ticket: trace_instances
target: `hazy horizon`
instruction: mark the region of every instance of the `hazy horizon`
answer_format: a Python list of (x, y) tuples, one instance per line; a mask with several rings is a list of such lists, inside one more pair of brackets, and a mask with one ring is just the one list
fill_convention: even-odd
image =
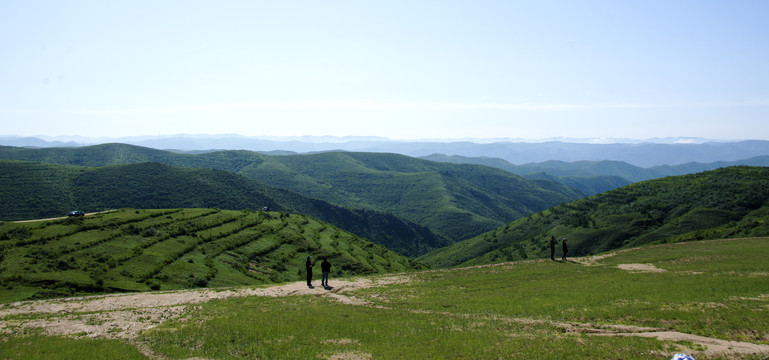
[(34, 135), (0, 134), (0, 139), (23, 138), (35, 138), (51, 142), (78, 142), (87, 144), (119, 141), (137, 141), (157, 139), (183, 138), (188, 139), (242, 139), (263, 140), (279, 142), (289, 142), (294, 141), (312, 143), (340, 143), (362, 141), (381, 142), (436, 142), (440, 143), (461, 142), (469, 142), (481, 144), (499, 142), (522, 143), (534, 143), (555, 142), (593, 144), (625, 144), (648, 143), (671, 144), (699, 144), (711, 142), (765, 141), (761, 139), (734, 139), (730, 140), (688, 137), (659, 137), (643, 139), (629, 138), (575, 138), (557, 137), (534, 139), (512, 138), (434, 138), (412, 139), (398, 139), (379, 136), (359, 136), (307, 135), (285, 136), (252, 136), (237, 134), (191, 134), (179, 133), (173, 134), (91, 137), (76, 135), (61, 135), (51, 136), (38, 134)]

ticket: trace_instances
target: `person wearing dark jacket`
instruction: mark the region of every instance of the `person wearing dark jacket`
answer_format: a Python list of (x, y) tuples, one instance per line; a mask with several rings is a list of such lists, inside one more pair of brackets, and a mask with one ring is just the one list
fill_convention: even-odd
[(330, 271), (331, 266), (330, 262), (328, 262), (327, 258), (324, 258), (322, 264), (321, 262), (322, 278), (322, 285), (325, 289), (329, 287), (328, 282), (328, 278)]
[(566, 256), (568, 251), (567, 244), (567, 240), (568, 239), (564, 238), (562, 240), (563, 253), (562, 258), (563, 261), (566, 261)]
[(312, 279), (312, 270), (313, 264), (311, 258), (311, 256), (308, 256), (306, 262), (307, 279), (307, 283), (308, 287), (312, 288), (312, 283), (311, 285)]
[(552, 237), (551, 235), (550, 244), (551, 260), (556, 260), (554, 259), (555, 249), (555, 245), (556, 241), (553, 235)]

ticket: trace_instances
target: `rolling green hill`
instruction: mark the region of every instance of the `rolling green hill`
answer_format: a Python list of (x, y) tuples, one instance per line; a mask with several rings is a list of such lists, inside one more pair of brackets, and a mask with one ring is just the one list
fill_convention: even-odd
[(426, 226), (438, 234), (453, 240), (458, 241), (559, 203), (576, 199), (583, 196), (576, 191), (563, 185), (552, 183), (545, 185), (524, 179), (501, 170), (483, 166), (446, 164), (421, 160), (396, 154), (358, 153), (339, 153), (271, 157), (243, 168), (238, 173), (272, 185), (346, 206), (359, 206), (385, 211)]
[(758, 156), (736, 161), (721, 161), (706, 163), (699, 163), (693, 162), (676, 165), (667, 165), (644, 168), (621, 161), (604, 160), (600, 161), (578, 161), (570, 162), (551, 160), (542, 162), (519, 165), (515, 165), (503, 159), (486, 157), (449, 156), (441, 154), (434, 154), (420, 158), (429, 160), (459, 164), (479, 164), (499, 168), (527, 178), (545, 173), (559, 180), (565, 184), (576, 188), (588, 195), (592, 195), (624, 186), (630, 183), (669, 176), (682, 175), (711, 170), (723, 167), (746, 165), (747, 166), (769, 166), (769, 156)]
[(631, 182), (623, 178), (616, 176), (599, 175), (593, 176), (571, 176), (567, 175), (556, 177), (543, 172), (521, 175), (525, 179), (551, 182), (563, 184), (570, 187), (578, 190), (582, 193), (589, 196), (611, 190), (631, 184)]
[[(586, 255), (619, 248), (637, 246), (650, 243), (735, 237), (762, 236), (769, 234), (769, 167), (730, 167), (701, 173), (645, 181), (552, 208), (510, 223), (505, 226), (451, 246), (434, 251), (419, 258), (427, 264), (440, 267), (464, 264), (480, 264), (533, 257), (549, 257), (549, 237), (568, 238), (569, 255)], [(561, 247), (559, 243), (556, 249), (560, 257)]]
[(99, 166), (151, 161), (174, 165), (230, 171), (269, 185), (350, 208), (359, 208), (390, 213), (426, 227), (436, 234), (454, 241), (462, 240), (557, 204), (581, 198), (583, 194), (563, 184), (530, 181), (496, 168), (474, 165), (463, 165), (433, 162), (395, 154), (373, 153), (348, 153), (340, 152), (304, 155), (270, 156), (247, 151), (221, 151), (195, 155), (174, 153), (121, 144), (106, 144), (80, 148), (27, 149), (0, 147), (0, 159), (11, 159), (71, 165)]
[(321, 200), (312, 199), (281, 189), (275, 188), (227, 171), (179, 167), (154, 163), (146, 163), (108, 166), (93, 168), (10, 161), (0, 161), (0, 219), (5, 220), (20, 220), (61, 216), (72, 210), (77, 209), (89, 212), (120, 208), (216, 208), (236, 210), (248, 209), (257, 210), (266, 207), (279, 211), (304, 214), (327, 222), (404, 254), (415, 256), (449, 244), (448, 240), (434, 234), (423, 226), (380, 211), (342, 208)]
[(219, 210), (215, 209), (137, 210), (123, 210), (84, 217), (22, 223), (1, 223), (0, 231), (0, 302), (28, 299), (110, 292), (230, 286), (299, 280), (304, 277), (304, 263), (306, 256), (327, 257), (332, 264), (332, 276), (400, 271), (420, 268), (418, 264), (381, 246), (304, 215), (292, 215), (276, 212)]

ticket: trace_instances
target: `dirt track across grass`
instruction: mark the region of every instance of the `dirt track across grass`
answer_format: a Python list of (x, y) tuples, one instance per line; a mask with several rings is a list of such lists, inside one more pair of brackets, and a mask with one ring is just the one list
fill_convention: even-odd
[[(315, 287), (309, 288), (304, 281), (262, 288), (209, 289), (108, 295), (18, 302), (0, 306), (0, 318), (12, 317), (0, 323), (0, 332), (14, 332), (28, 328), (43, 328), (47, 333), (59, 335), (83, 334), (90, 337), (118, 338), (127, 339), (133, 338), (141, 331), (152, 328), (165, 321), (177, 318), (198, 304), (217, 299), (251, 296), (265, 296), (272, 297), (306, 295), (328, 296), (338, 301), (351, 305), (367, 305), (364, 301), (342, 294), (347, 291), (409, 281), (405, 276), (392, 276), (373, 279), (358, 278), (360, 279), (334, 281), (331, 288)], [(43, 315), (30, 320), (15, 320), (14, 318), (24, 319), (36, 314)]]
[[(14, 221), (12, 222), (19, 223), (25, 223), (34, 222), (49, 221), (66, 219), (70, 216), (64, 216), (62, 217), (49, 218), (41, 219), (34, 219), (26, 220)], [(105, 211), (96, 212), (88, 213), (84, 214), (84, 216), (90, 216), (98, 214), (100, 214), (112, 212), (117, 210), (107, 210)]]
[[(326, 296), (342, 303), (354, 306), (375, 306), (363, 300), (344, 293), (354, 290), (410, 282), (409, 275), (394, 275), (390, 276), (333, 281), (330, 289), (319, 287), (309, 288), (304, 281), (260, 288), (207, 289), (94, 296), (49, 300), (27, 301), (0, 305), (0, 333), (23, 333), (25, 329), (40, 328), (50, 335), (83, 335), (91, 337), (132, 340), (142, 331), (153, 328), (166, 321), (181, 318), (187, 312), (195, 309), (197, 305), (211, 300), (250, 296), (280, 297), (285, 296)], [(696, 353), (710, 355), (724, 355), (769, 354), (769, 345), (730, 341), (671, 331), (667, 329), (619, 325), (605, 325), (561, 322), (520, 318), (494, 318), (500, 320), (534, 324), (539, 323), (560, 327), (566, 333), (580, 333), (598, 336), (634, 336), (655, 338), (666, 341), (687, 341), (701, 346), (706, 350), (686, 349)], [(656, 271), (660, 269), (636, 264), (627, 269), (634, 271)], [(151, 358), (163, 358), (138, 344), (139, 350)], [(459, 314), (446, 312), (446, 316), (479, 316), (476, 314)], [(589, 260), (580, 259), (579, 263), (593, 263)], [(414, 313), (427, 311), (414, 309)]]

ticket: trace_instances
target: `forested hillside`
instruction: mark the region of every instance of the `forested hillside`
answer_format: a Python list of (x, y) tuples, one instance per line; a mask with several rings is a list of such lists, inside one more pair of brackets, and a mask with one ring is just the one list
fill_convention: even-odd
[(256, 210), (268, 207), (276, 211), (305, 214), (327, 222), (409, 256), (415, 256), (449, 244), (448, 240), (434, 234), (427, 228), (380, 211), (342, 208), (321, 200), (312, 199), (281, 189), (266, 185), (227, 171), (178, 167), (154, 163), (144, 163), (93, 168), (10, 161), (0, 161), (0, 220), (19, 220), (62, 216), (75, 209), (89, 212), (129, 207), (150, 209), (187, 207), (194, 208), (216, 208), (236, 210), (248, 209)]
[(619, 161), (604, 160), (596, 161), (589, 161), (585, 160), (570, 162), (551, 160), (535, 163), (516, 165), (498, 158), (451, 156), (439, 154), (421, 157), (428, 160), (461, 164), (479, 164), (499, 168), (524, 177), (534, 176), (544, 173), (563, 183), (576, 188), (588, 195), (592, 195), (626, 185), (630, 183), (669, 176), (682, 175), (711, 170), (724, 167), (744, 165), (751, 166), (769, 166), (769, 156), (759, 156), (733, 161), (721, 161), (705, 163), (692, 162), (676, 165), (667, 165), (644, 168)]
[(96, 293), (230, 286), (300, 280), (305, 277), (304, 263), (308, 255), (316, 259), (327, 257), (332, 264), (332, 276), (393, 272), (421, 268), (418, 264), (381, 246), (306, 216), (264, 211), (231, 211), (212, 209), (181, 209), (137, 210), (126, 209), (103, 214), (59, 220), (0, 224), (0, 302)]
[(81, 148), (54, 148), (40, 149), (0, 148), (0, 158), (61, 164), (95, 166), (153, 161), (180, 166), (217, 169), (233, 172), (269, 185), (350, 208), (387, 212), (429, 228), (434, 233), (454, 241), (462, 240), (502, 225), (511, 220), (522, 217), (560, 203), (579, 199), (583, 194), (563, 184), (527, 180), (499, 169), (475, 165), (461, 165), (433, 162), (394, 154), (372, 153), (347, 153), (341, 152), (304, 155), (271, 156), (245, 151), (223, 151), (195, 155), (174, 153), (120, 144), (106, 144)]
[(317, 197), (331, 202), (349, 206), (360, 206), (386, 211), (426, 226), (438, 234), (456, 241), (464, 239), (515, 219), (557, 204), (583, 197), (577, 191), (556, 183), (540, 184), (494, 168), (474, 165), (459, 165), (431, 162), (394, 154), (356, 153), (322, 153), (324, 154), (271, 157), (243, 168), (239, 173), (275, 186), (283, 187), (310, 197)]
[(561, 250), (560, 239), (566, 236), (570, 255), (577, 256), (597, 253), (613, 249), (637, 246), (650, 243), (737, 237), (769, 236), (769, 167), (730, 167), (702, 173), (650, 180), (557, 206), (515, 221), (495, 230), (425, 255), (419, 260), (434, 266), (452, 266), (462, 264), (478, 264), (532, 257), (549, 257), (549, 240), (552, 235), (558, 240), (557, 255)]

